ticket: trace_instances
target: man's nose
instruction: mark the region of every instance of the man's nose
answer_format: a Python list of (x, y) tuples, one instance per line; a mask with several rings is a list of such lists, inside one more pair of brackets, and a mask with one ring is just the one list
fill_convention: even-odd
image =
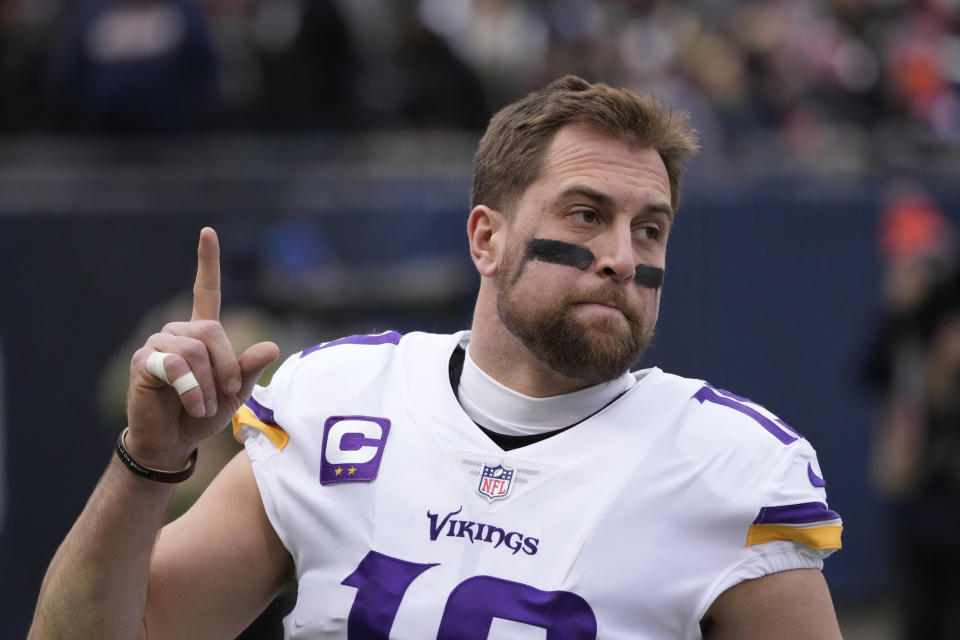
[(604, 275), (612, 278), (617, 281), (627, 281), (634, 279), (636, 264), (636, 259), (634, 252), (632, 233), (629, 228), (623, 229), (614, 228), (607, 231), (596, 245), (597, 261), (597, 270)]

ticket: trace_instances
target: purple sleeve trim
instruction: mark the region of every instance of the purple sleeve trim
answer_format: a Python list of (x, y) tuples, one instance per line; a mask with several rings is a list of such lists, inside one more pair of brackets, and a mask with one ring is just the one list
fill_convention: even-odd
[(809, 480), (813, 486), (822, 488), (826, 486), (825, 480), (814, 472), (812, 468), (812, 463), (808, 463), (808, 469), (807, 471)]
[(807, 524), (841, 519), (839, 514), (827, 508), (824, 503), (815, 502), (771, 507), (762, 507), (756, 519), (752, 524)]
[(395, 331), (388, 331), (380, 334), (355, 335), (312, 346), (303, 350), (300, 355), (301, 359), (313, 352), (335, 346), (346, 344), (373, 345), (388, 344), (397, 345), (403, 335)]
[(697, 391), (693, 398), (702, 403), (706, 401), (733, 409), (751, 418), (771, 434), (784, 444), (789, 444), (799, 439), (783, 429), (770, 419), (758, 411), (746, 404), (721, 394), (708, 385)]
[(726, 389), (718, 389), (708, 384), (707, 386), (721, 393), (725, 396), (733, 399), (742, 403), (746, 403), (757, 404), (750, 399), (736, 394)]
[(782, 420), (782, 419), (777, 418), (776, 423), (783, 427), (793, 434), (797, 436), (798, 439), (805, 437), (791, 426)]
[(266, 424), (278, 426), (275, 420), (273, 410), (258, 403), (252, 396), (246, 401), (245, 406), (251, 410), (256, 415), (257, 419)]

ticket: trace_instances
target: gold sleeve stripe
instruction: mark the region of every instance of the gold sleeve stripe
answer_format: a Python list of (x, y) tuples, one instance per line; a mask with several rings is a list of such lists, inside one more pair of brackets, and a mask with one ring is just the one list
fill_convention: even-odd
[(234, 436), (237, 440), (242, 442), (238, 436), (240, 430), (244, 425), (258, 430), (264, 433), (279, 450), (283, 449), (289, 441), (289, 435), (279, 426), (265, 423), (259, 420), (251, 409), (243, 405), (233, 417), (232, 422)]
[(753, 524), (748, 531), (746, 541), (746, 546), (750, 546), (778, 540), (798, 542), (815, 549), (841, 549), (842, 525), (832, 525), (809, 526), (803, 527), (775, 524)]

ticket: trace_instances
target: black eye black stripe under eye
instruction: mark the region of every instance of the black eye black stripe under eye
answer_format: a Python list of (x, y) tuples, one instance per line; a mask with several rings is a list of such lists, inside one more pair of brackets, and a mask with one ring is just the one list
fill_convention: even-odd
[(595, 260), (594, 254), (586, 247), (561, 241), (535, 238), (529, 241), (526, 251), (525, 260), (538, 260), (550, 263), (573, 267), (583, 271), (588, 270)]
[(635, 273), (634, 282), (642, 286), (653, 289), (657, 289), (662, 286), (665, 274), (664, 269), (641, 264), (635, 266)]
[[(523, 261), (537, 260), (550, 263), (573, 267), (582, 271), (587, 271), (596, 260), (594, 254), (584, 246), (556, 240), (534, 238), (528, 242)], [(638, 264), (635, 268), (634, 283), (648, 288), (657, 289), (661, 287), (665, 276), (664, 269), (642, 264)]]

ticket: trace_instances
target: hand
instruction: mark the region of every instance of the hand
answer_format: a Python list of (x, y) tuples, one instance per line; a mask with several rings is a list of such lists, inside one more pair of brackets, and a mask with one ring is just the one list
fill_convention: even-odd
[[(222, 430), (242, 404), (247, 400), (264, 369), (279, 356), (278, 347), (270, 341), (253, 345), (237, 358), (219, 320), (221, 296), (220, 283), (219, 244), (214, 229), (207, 227), (201, 230), (198, 251), (198, 262), (191, 321), (166, 324), (161, 332), (151, 336), (132, 357), (127, 409), (129, 428), (125, 444), (135, 460), (147, 466), (172, 472), (183, 467), (200, 441)], [(147, 357), (158, 351), (173, 354), (163, 359), (168, 378), (173, 381), (191, 371), (200, 384), (179, 396), (173, 387), (146, 371)]]

